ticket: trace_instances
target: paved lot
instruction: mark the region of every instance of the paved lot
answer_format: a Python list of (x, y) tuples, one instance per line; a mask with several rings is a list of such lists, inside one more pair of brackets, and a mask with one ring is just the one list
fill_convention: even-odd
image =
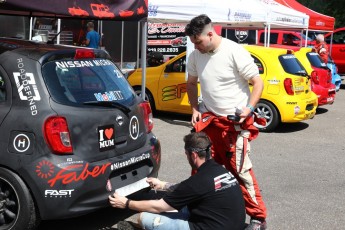
[[(345, 85), (343, 84), (341, 90), (337, 93), (335, 103), (318, 109), (314, 119), (298, 123), (280, 125), (274, 133), (260, 133), (259, 137), (251, 143), (253, 152), (251, 156), (256, 174), (268, 211), (268, 226), (270, 230), (307, 229), (344, 229), (345, 207), (345, 126), (344, 118), (345, 112)], [(190, 173), (190, 169), (185, 159), (183, 148), (183, 136), (190, 131), (189, 116), (185, 116), (162, 113), (155, 115), (155, 121), (154, 131), (160, 140), (162, 147), (162, 163), (160, 173), (160, 179), (176, 182), (188, 177)], [(107, 208), (82, 217), (72, 219), (55, 221), (44, 221), (38, 229), (82, 229), (91, 230), (116, 229), (116, 223), (126, 218), (135, 222), (136, 214)]]

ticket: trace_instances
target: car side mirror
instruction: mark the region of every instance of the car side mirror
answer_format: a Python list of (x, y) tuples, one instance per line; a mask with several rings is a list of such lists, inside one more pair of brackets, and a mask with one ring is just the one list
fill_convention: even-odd
[(168, 72), (173, 72), (173, 66), (174, 65), (170, 64), (166, 66), (165, 71), (165, 72), (170, 73)]

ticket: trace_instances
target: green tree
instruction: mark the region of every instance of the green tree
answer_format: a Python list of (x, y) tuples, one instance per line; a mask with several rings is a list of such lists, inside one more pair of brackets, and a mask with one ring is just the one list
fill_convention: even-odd
[(345, 27), (345, 16), (344, 11), (345, 5), (345, 1), (333, 0), (298, 0), (298, 2), (311, 9), (319, 13), (334, 17), (335, 19), (335, 28), (341, 27)]

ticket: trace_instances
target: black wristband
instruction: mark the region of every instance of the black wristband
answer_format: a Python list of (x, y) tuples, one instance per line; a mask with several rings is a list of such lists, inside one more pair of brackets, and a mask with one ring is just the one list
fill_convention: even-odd
[(129, 204), (131, 200), (129, 199), (128, 198), (125, 204), (125, 208), (128, 209), (129, 209)]

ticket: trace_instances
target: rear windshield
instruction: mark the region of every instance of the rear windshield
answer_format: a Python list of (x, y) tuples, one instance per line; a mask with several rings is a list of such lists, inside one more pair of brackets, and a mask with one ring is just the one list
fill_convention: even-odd
[(296, 55), (290, 54), (285, 54), (287, 55), (283, 55), (279, 56), (279, 60), (282, 66), (285, 71), (286, 72), (290, 74), (305, 76), (308, 74), (302, 65), (295, 56)]
[(42, 74), (52, 98), (57, 102), (63, 104), (83, 104), (84, 102), (97, 101), (116, 101), (128, 105), (135, 98), (135, 94), (127, 81), (119, 69), (110, 61), (106, 59), (89, 59), (77, 60), (73, 59), (69, 60), (65, 59), (63, 60), (53, 61), (45, 64), (42, 69)]
[(319, 55), (315, 52), (309, 52), (308, 54), (307, 52), (307, 57), (312, 66), (319, 68), (323, 68), (327, 66), (326, 65), (322, 60)]

